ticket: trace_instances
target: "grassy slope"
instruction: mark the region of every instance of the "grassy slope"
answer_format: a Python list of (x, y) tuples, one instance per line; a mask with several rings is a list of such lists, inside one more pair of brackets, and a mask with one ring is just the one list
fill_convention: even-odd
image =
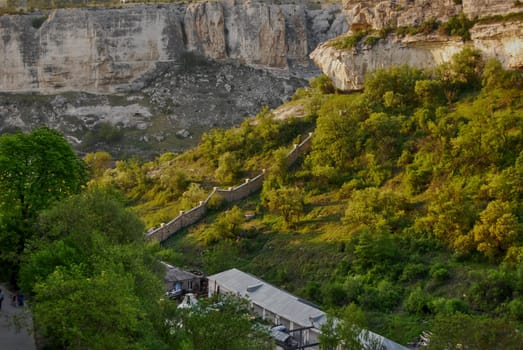
[[(179, 254), (179, 260), (174, 263), (210, 274), (234, 267), (250, 272), (274, 284), (319, 304), (326, 309), (335, 309), (354, 301), (367, 312), (371, 329), (404, 344), (412, 340), (423, 331), (431, 328), (431, 321), (438, 313), (459, 311), (515, 320), (521, 329), (521, 314), (511, 311), (510, 303), (519, 298), (518, 288), (508, 281), (519, 276), (517, 271), (503, 269), (499, 259), (492, 261), (474, 252), (468, 255), (457, 252), (430, 234), (426, 236), (408, 233), (416, 222), (427, 214), (427, 208), (440, 192), (461, 176), (473, 187), (475, 182), (489, 183), (486, 179), (497, 174), (496, 166), (479, 166), (458, 164), (458, 173), (441, 171), (433, 177), (427, 188), (414, 195), (408, 195), (409, 209), (407, 216), (410, 223), (391, 236), (371, 235), (371, 244), (378, 248), (365, 251), (366, 259), (377, 259), (365, 269), (358, 267), (358, 249), (365, 245), (361, 243), (361, 225), (349, 225), (343, 221), (354, 190), (344, 182), (337, 185), (327, 184), (311, 175), (310, 162), (301, 162), (290, 170), (287, 181), (305, 189), (306, 210), (293, 227), (289, 228), (278, 214), (268, 211), (263, 204), (259, 193), (237, 204), (245, 213), (256, 212), (255, 218), (244, 223), (236, 239), (230, 240), (225, 239), (214, 245), (204, 245), (204, 238), (224, 213), (225, 208), (212, 212), (201, 222), (176, 234), (165, 244)], [(523, 114), (520, 88), (516, 87), (466, 95), (449, 110), (446, 123), (467, 125), (467, 120), (494, 106), (494, 113), (515, 117), (518, 122), (507, 134), (519, 140), (521, 132), (519, 120)], [(148, 190), (158, 177), (169, 169), (185, 169), (189, 181), (197, 182), (207, 189), (220, 182), (212, 176), (218, 162), (207, 157), (202, 146), (167, 161), (159, 159), (142, 167), (149, 177)], [(304, 114), (314, 114), (337, 95), (320, 95), (321, 84), (308, 92), (300, 90), (290, 105), (302, 104)], [(136, 208), (148, 222), (154, 222), (155, 209), (172, 208), (172, 217), (177, 214), (179, 199), (163, 202), (154, 201), (154, 193), (145, 196), (143, 192), (134, 202)], [(271, 165), (272, 151), (279, 147), (281, 143), (255, 154), (242, 154), (243, 175)], [(381, 186), (381, 192), (387, 189), (408, 194), (405, 167), (395, 168)], [(236, 144), (244, 136), (255, 132), (250, 129), (244, 133), (247, 122), (237, 130), (223, 131), (218, 139)], [(432, 151), (438, 148), (429, 137), (416, 139), (416, 150)], [(308, 129), (307, 123), (286, 125), (298, 134)], [(509, 153), (518, 154), (521, 150), (521, 141), (512, 145)], [(419, 303), (419, 310), (415, 311), (405, 305), (411, 301)], [(419, 290), (421, 301), (413, 298)], [(352, 176), (367, 178), (359, 172)], [(446, 158), (431, 152), (432, 157)]]

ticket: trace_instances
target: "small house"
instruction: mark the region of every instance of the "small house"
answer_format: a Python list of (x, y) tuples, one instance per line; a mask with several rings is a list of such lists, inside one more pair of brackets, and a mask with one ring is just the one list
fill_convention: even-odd
[(192, 293), (197, 294), (207, 293), (207, 279), (203, 274), (187, 271), (171, 265), (164, 263), (166, 267), (165, 282), (165, 287), (167, 292), (176, 292), (180, 296), (181, 296), (187, 293)]

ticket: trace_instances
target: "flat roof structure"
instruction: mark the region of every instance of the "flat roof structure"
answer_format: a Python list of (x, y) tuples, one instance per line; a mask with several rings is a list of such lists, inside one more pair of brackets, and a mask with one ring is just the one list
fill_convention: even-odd
[[(267, 312), (277, 316), (277, 320), (284, 319), (290, 321), (290, 329), (313, 326), (312, 331), (317, 334), (321, 333), (321, 327), (327, 320), (327, 314), (318, 307), (311, 303), (276, 287), (252, 275), (234, 268), (209, 276), (209, 295), (220, 293), (230, 293), (238, 295), (248, 299), (250, 303), (263, 311), (263, 316)], [(409, 349), (384, 337), (375, 333), (368, 331), (362, 331), (362, 338), (366, 334), (366, 339), (369, 339), (373, 343), (378, 342), (381, 346), (381, 350), (407, 350)]]
[(261, 307), (289, 320), (302, 327), (313, 326), (319, 329), (322, 324), (326, 322), (326, 313), (304, 300), (278, 288), (266, 282), (240, 270), (234, 268), (208, 277), (209, 281), (217, 281), (221, 287), (222, 292), (229, 292), (238, 294)]

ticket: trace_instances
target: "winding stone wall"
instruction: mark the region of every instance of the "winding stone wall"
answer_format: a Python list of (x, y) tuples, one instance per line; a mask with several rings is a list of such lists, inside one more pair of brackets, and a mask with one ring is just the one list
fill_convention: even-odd
[[(149, 241), (155, 240), (162, 242), (166, 240), (181, 229), (191, 225), (203, 218), (207, 211), (207, 206), (212, 197), (217, 196), (228, 202), (235, 202), (247, 197), (249, 195), (258, 191), (262, 188), (264, 179), (265, 170), (262, 173), (251, 179), (247, 179), (244, 183), (232, 188), (224, 189), (214, 188), (206, 200), (202, 202), (197, 206), (187, 211), (183, 211), (176, 217), (167, 223), (162, 225), (158, 228), (151, 230), (146, 234), (145, 239)], [(287, 155), (288, 164), (291, 165), (302, 155), (309, 152), (312, 142), (312, 132), (304, 141), (294, 147)]]

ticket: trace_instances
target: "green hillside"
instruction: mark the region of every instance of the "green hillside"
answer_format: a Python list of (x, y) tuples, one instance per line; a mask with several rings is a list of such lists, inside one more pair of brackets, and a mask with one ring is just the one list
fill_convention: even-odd
[[(517, 330), (523, 330), (523, 77), (521, 71), (505, 72), (497, 61), (484, 61), (478, 52), (466, 49), (451, 61), (429, 72), (403, 66), (367, 75), (364, 92), (348, 94), (336, 92), (326, 77), (314, 78), (309, 89), (300, 89), (284, 108), (295, 112), (291, 118), (273, 118), (278, 113), (266, 110), (234, 129), (212, 131), (204, 135), (198, 147), (182, 154), (165, 154), (153, 161), (143, 164), (136, 160), (118, 161), (114, 169), (105, 170), (107, 163), (96, 161), (109, 155), (90, 156), (89, 163), (97, 175), (92, 184), (113, 185), (124, 193), (129, 203), (150, 228), (167, 221), (205, 198), (213, 187), (237, 184), (244, 178), (268, 169), (262, 192), (230, 207), (214, 202), (214, 210), (200, 223), (176, 234), (164, 244), (177, 253), (177, 264), (211, 273), (234, 267), (247, 271), (335, 312), (347, 307), (363, 311), (369, 328), (400, 343), (412, 341), (423, 331), (433, 331), (433, 348), (446, 344), (468, 344), (470, 349), (504, 348), (516, 349), (521, 340)], [(288, 169), (284, 160), (289, 148), (310, 131), (314, 131), (312, 151)], [(254, 218), (245, 219), (245, 214), (255, 214)]]

